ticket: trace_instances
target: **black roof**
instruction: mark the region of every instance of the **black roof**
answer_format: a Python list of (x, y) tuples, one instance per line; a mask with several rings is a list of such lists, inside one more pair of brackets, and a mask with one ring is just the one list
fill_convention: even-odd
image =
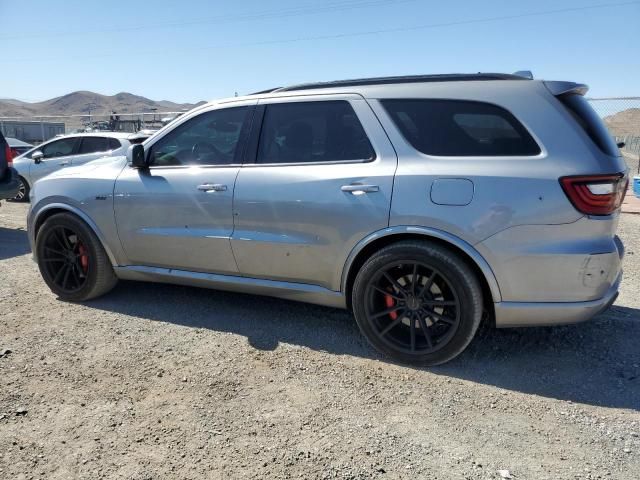
[(418, 75), (379, 77), (321, 82), (302, 84), (285, 87), (281, 87), (269, 89), (253, 93), (258, 94), (326, 88), (360, 86), (409, 83), (447, 82), (462, 81), (516, 80), (528, 80), (524, 77), (519, 75), (496, 73), (478, 73), (476, 74), (440, 74)]

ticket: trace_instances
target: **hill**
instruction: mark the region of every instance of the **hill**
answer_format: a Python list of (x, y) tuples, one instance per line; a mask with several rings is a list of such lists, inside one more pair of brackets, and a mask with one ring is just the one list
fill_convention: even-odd
[(0, 99), (0, 116), (9, 116), (26, 117), (60, 115), (88, 114), (90, 107), (92, 115), (101, 116), (107, 116), (113, 111), (120, 113), (129, 113), (148, 112), (154, 109), (158, 111), (180, 111), (190, 109), (204, 102), (195, 104), (187, 103), (177, 103), (165, 100), (156, 101), (126, 92), (122, 92), (112, 96), (104, 95), (88, 91), (77, 91), (41, 102), (30, 103), (12, 99)]
[(605, 123), (614, 136), (620, 137), (633, 136), (640, 136), (640, 108), (630, 108), (604, 118)]

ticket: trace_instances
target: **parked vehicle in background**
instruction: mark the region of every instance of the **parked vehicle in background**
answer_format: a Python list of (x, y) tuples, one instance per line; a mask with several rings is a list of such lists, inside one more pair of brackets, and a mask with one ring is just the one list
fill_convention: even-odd
[(67, 135), (62, 137), (53, 139), (29, 150), (14, 160), (14, 166), (18, 172), (20, 183), (19, 190), (14, 201), (27, 201), (29, 197), (29, 192), (35, 181), (55, 171), (72, 166), (77, 166), (104, 157), (124, 155), (128, 147), (133, 143), (129, 141), (130, 133), (100, 132), (99, 133)]
[(12, 162), (13, 154), (10, 147), (0, 130), (0, 200), (13, 198), (18, 190), (19, 181), (18, 180), (18, 174), (12, 166)]
[(129, 148), (128, 157), (97, 166), (72, 168), (50, 175), (37, 183), (28, 220), (29, 239), (43, 278), (53, 292), (68, 301), (83, 301), (107, 293), (119, 279), (166, 282), (269, 295), (352, 310), (363, 334), (376, 349), (403, 363), (434, 365), (453, 359), (469, 345), (483, 316), (499, 327), (564, 324), (588, 320), (615, 301), (622, 275), (623, 246), (615, 232), (627, 180), (627, 168), (606, 128), (584, 98), (587, 86), (569, 82), (548, 82), (501, 74), (478, 74), (379, 78), (293, 86), (210, 103), (190, 111), (144, 142)]
[(148, 138), (157, 132), (159, 130), (153, 129), (143, 129), (135, 133), (131, 134), (127, 137), (130, 143), (133, 144), (142, 143)]
[(15, 158), (21, 155), (34, 147), (32, 144), (27, 143), (15, 138), (10, 137), (6, 137), (6, 140), (10, 147), (14, 158)]

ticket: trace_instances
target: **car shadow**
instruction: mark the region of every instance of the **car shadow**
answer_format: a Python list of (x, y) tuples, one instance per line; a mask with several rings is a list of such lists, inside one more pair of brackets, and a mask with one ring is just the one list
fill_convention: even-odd
[[(623, 307), (615, 307), (587, 323), (572, 326), (527, 328), (498, 330), (482, 325), (472, 343), (460, 357), (445, 365), (428, 369), (431, 373), (499, 387), (503, 389), (593, 405), (640, 410), (640, 357), (636, 341), (640, 336), (640, 310)], [(87, 303), (90, 307), (147, 319), (245, 336), (252, 347), (261, 350), (275, 350), (280, 343), (293, 344), (332, 354), (355, 356), (388, 362), (372, 350), (360, 334), (352, 316), (346, 311), (271, 298), (171, 285), (130, 282), (121, 282), (114, 291), (105, 296)]]
[(0, 260), (6, 259), (23, 255), (29, 253), (30, 250), (27, 233), (24, 229), (13, 229), (2, 227), (0, 227)]

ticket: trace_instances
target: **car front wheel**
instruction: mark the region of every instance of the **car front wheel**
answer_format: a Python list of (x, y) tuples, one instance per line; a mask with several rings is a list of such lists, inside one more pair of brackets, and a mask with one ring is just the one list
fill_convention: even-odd
[(12, 200), (18, 202), (25, 202), (29, 200), (29, 192), (30, 190), (28, 182), (22, 177), (20, 177), (19, 180), (20, 181), (18, 193)]
[(78, 217), (69, 213), (59, 213), (48, 218), (37, 232), (36, 246), (38, 265), (43, 278), (51, 290), (61, 299), (75, 302), (79, 302), (100, 296), (113, 288), (117, 280), (111, 264), (101, 243), (92, 230)]
[(400, 362), (420, 366), (433, 366), (449, 361), (461, 353), (471, 341), (479, 325), (483, 310), (482, 289), (474, 272), (459, 256), (442, 246), (427, 242), (413, 241), (402, 241), (383, 248), (365, 262), (356, 277), (353, 288), (352, 301), (356, 321), (363, 334), (378, 351)]

